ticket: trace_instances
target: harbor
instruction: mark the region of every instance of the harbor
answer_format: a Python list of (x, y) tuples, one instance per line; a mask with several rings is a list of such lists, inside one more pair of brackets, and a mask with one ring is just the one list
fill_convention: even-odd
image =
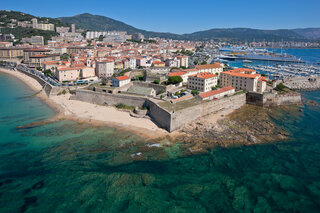
[(243, 65), (243, 67), (251, 69), (254, 69), (264, 74), (270, 78), (274, 78), (281, 79), (299, 76), (308, 77), (320, 76), (320, 66), (301, 64), (286, 64), (288, 65), (280, 64), (277, 64), (273, 65), (255, 65), (257, 66), (251, 65)]

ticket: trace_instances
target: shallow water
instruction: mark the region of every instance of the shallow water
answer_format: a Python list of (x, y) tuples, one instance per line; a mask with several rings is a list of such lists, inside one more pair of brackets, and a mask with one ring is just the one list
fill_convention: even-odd
[[(29, 97), (34, 93), (19, 81), (6, 75), (0, 74), (0, 99), (0, 212), (320, 212), (320, 110), (319, 106), (306, 105), (303, 109), (303, 116), (298, 118), (289, 115), (276, 122), (292, 134), (293, 138), (288, 142), (263, 145), (213, 149), (207, 154), (182, 157), (183, 151), (178, 144), (174, 146), (165, 146), (166, 140), (159, 146), (146, 146), (142, 139), (130, 133), (106, 127), (94, 127), (69, 121), (62, 121), (31, 128), (19, 129), (15, 127), (54, 116), (54, 112), (36, 97)], [(320, 92), (307, 92), (302, 95), (320, 104)]]

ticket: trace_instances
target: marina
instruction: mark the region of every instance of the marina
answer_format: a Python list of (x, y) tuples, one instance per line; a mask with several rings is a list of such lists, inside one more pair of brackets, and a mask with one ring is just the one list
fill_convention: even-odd
[(261, 72), (261, 73), (265, 74), (271, 78), (277, 78), (281, 79), (289, 77), (302, 76), (308, 77), (308, 76), (312, 77), (316, 76), (320, 76), (320, 66), (309, 65), (299, 64), (288, 64), (286, 65), (276, 64), (274, 65), (268, 65), (270, 66), (262, 65), (255, 65), (257, 66), (249, 65), (243, 65), (243, 67), (251, 69), (254, 69)]

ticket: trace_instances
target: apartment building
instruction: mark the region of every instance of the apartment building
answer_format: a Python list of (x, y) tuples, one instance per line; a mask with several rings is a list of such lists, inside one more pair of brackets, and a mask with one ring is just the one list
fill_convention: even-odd
[(188, 81), (188, 72), (180, 71), (174, 71), (176, 72), (171, 72), (168, 74), (167, 75), (168, 77), (175, 76), (179, 76), (183, 79), (183, 83), (187, 83)]
[(71, 67), (61, 66), (56, 68), (56, 74), (55, 72), (56, 77), (60, 82), (71, 81), (75, 81), (79, 79), (80, 79), (81, 69), (81, 67)]
[(30, 36), (32, 37), (28, 37), (22, 38), (21, 42), (33, 44), (31, 45), (44, 45), (44, 40), (43, 36)]
[(28, 63), (24, 62), (30, 67), (43, 67), (44, 63), (44, 62), (49, 61), (55, 61), (60, 59), (60, 56), (57, 54), (45, 55), (47, 54), (39, 54), (37, 55), (33, 55), (29, 57), (29, 59)]
[(101, 78), (104, 77), (111, 77), (114, 73), (114, 62), (109, 60), (102, 60), (100, 61), (96, 61), (96, 75)]
[(211, 73), (205, 72), (206, 73), (201, 73), (189, 76), (188, 79), (188, 89), (200, 91), (198, 92), (206, 92), (212, 90), (212, 86), (213, 87), (217, 85), (218, 77), (217, 75)]
[(237, 90), (244, 90), (252, 92), (257, 92), (262, 93), (265, 91), (266, 87), (266, 81), (264, 77), (263, 77), (259, 74), (257, 74), (255, 70), (240, 68), (238, 69), (231, 70), (224, 72), (222, 72), (220, 78), (220, 82), (223, 87), (230, 86), (234, 87)]
[(0, 59), (10, 59), (15, 58), (22, 57), (24, 52), (24, 49), (19, 47), (0, 47)]
[(137, 57), (139, 58), (136, 58), (136, 65), (139, 66), (145, 67), (146, 65), (146, 58), (141, 57)]
[(23, 55), (24, 63), (29, 63), (30, 59), (30, 56), (35, 55), (45, 55), (51, 53), (51, 50), (47, 49), (24, 49), (23, 51)]
[(81, 66), (70, 67), (66, 66), (59, 66), (57, 67), (56, 68), (56, 74), (55, 72), (56, 77), (60, 82), (69, 81), (74, 81), (85, 78), (93, 77), (95, 76), (95, 72), (94, 68), (91, 67)]
[(188, 56), (177, 56), (177, 58), (180, 62), (180, 66), (183, 67), (184, 67), (188, 68), (189, 64), (188, 60)]
[(208, 72), (209, 73), (217, 74), (219, 76), (222, 71), (223, 73), (223, 65), (220, 63), (215, 63), (211, 64), (201, 65), (196, 65), (195, 68), (199, 70), (200, 73)]

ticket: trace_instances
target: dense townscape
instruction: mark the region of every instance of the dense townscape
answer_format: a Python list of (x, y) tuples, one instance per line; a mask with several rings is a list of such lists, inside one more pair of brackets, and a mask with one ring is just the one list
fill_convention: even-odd
[[(300, 101), (296, 94), (292, 96), (292, 91), (284, 85), (284, 81), (278, 72), (268, 75), (257, 72), (261, 67), (235, 68), (228, 66), (228, 60), (240, 59), (245, 61), (254, 60), (265, 60), (302, 62), (292, 56), (276, 54), (261, 48), (270, 45), (270, 43), (260, 42), (247, 43), (244, 47), (225, 42), (175, 40), (156, 37), (146, 38), (142, 33), (135, 33), (129, 34), (125, 31), (87, 31), (76, 28), (75, 24), (62, 26), (51, 23), (47, 19), (31, 17), (25, 20), (10, 19), (6, 26), (13, 27), (37, 29), (43, 31), (55, 31), (56, 34), (47, 39), (40, 35), (34, 35), (16, 40), (13, 34), (2, 34), (0, 45), (0, 57), (4, 65), (18, 71), (28, 73), (45, 81), (42, 85), (48, 96), (52, 95), (55, 87), (59, 89), (58, 95), (65, 94), (67, 90), (74, 94), (73, 99), (96, 104), (114, 105), (118, 108), (137, 108), (132, 115), (139, 117), (150, 116), (157, 125), (171, 132), (198, 118), (223, 109), (232, 107), (236, 109), (246, 103), (258, 105), (279, 105), (296, 103)], [(198, 116), (190, 116), (188, 110), (193, 108), (197, 111), (206, 104), (215, 110), (202, 110)], [(241, 98), (240, 104), (232, 106), (231, 102), (238, 102)], [(46, 84), (50, 85), (51, 91), (46, 91)], [(299, 44), (290, 42), (283, 45), (294, 44)], [(316, 45), (306, 43), (303, 45)], [(153, 103), (157, 109), (152, 108)]]

